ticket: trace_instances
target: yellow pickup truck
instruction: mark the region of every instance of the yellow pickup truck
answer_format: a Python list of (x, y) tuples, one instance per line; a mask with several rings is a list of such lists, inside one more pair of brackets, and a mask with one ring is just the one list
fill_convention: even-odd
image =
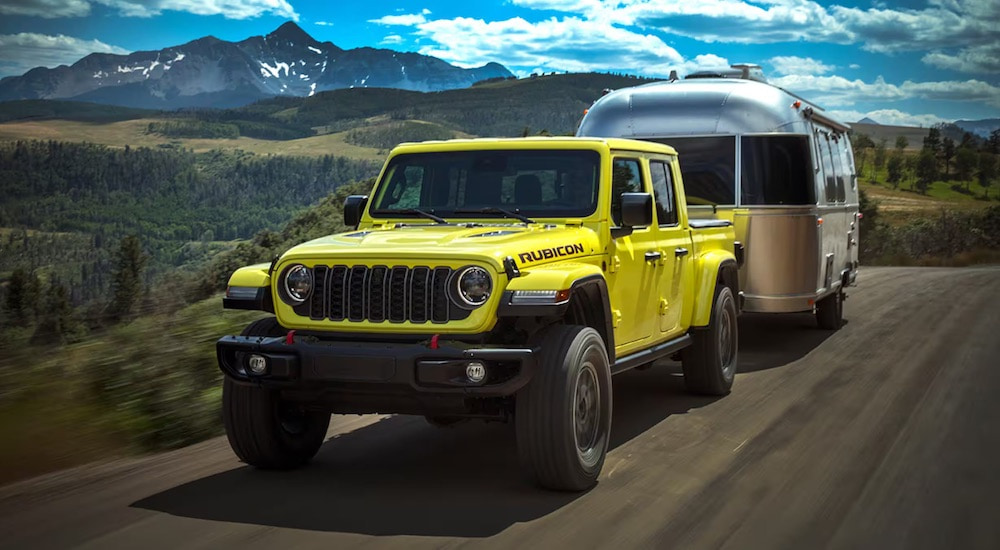
[(473, 418), (514, 422), (521, 465), (540, 486), (561, 490), (585, 490), (597, 481), (609, 444), (612, 413), (612, 375), (670, 356), (681, 358), (686, 386), (694, 392), (722, 395), (730, 391), (737, 365), (738, 270), (743, 254), (728, 220), (688, 219), (677, 154), (670, 146), (624, 139), (575, 138), (463, 139), (400, 145), (391, 152), (370, 195), (347, 198), (343, 219), (356, 229), (294, 246), (272, 262), (238, 269), (230, 279), (223, 307), (266, 311), (275, 314), (249, 325), (241, 336), (224, 336), (217, 344), (218, 363), (225, 374), (223, 398), (224, 423), (234, 452), (245, 462), (260, 468), (293, 468), (309, 462), (323, 442), (332, 413), (393, 413), (423, 415), (436, 426)]

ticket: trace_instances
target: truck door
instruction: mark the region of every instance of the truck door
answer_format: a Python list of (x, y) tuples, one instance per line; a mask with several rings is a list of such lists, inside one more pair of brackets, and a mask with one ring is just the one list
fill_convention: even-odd
[[(620, 356), (640, 348), (653, 336), (655, 330), (658, 335), (658, 300), (654, 298), (659, 295), (660, 285), (659, 276), (662, 271), (658, 261), (662, 256), (659, 246), (659, 232), (657, 226), (635, 227), (631, 234), (613, 239), (610, 245), (610, 263), (608, 270), (608, 281), (616, 346), (615, 355)], [(651, 192), (639, 158), (615, 157), (613, 163), (611, 190), (611, 226), (621, 226), (620, 195), (626, 192)]]
[(682, 280), (693, 280), (683, 271), (692, 271), (692, 243), (689, 229), (681, 226), (675, 191), (675, 163), (664, 160), (651, 159), (649, 166), (654, 198), (656, 222), (658, 226), (661, 257), (658, 298), (657, 303), (660, 333), (667, 338), (684, 332), (681, 321), (684, 307), (691, 304), (683, 304), (684, 294), (682, 286)]

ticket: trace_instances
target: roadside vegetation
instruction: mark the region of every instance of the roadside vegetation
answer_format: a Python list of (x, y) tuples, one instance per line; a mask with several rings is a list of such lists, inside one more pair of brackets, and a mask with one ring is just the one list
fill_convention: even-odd
[(860, 177), (864, 217), (862, 221), (861, 258), (863, 264), (891, 265), (959, 266), (1000, 262), (1000, 168), (1000, 129), (984, 140), (964, 132), (958, 141), (942, 134), (955, 134), (955, 128), (934, 127), (929, 130), (919, 149), (915, 149), (906, 136), (900, 135), (892, 142), (883, 136), (877, 143), (864, 134), (853, 135), (856, 163)]

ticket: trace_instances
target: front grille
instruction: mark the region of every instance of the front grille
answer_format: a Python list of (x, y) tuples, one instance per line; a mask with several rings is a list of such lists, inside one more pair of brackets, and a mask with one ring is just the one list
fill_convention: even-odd
[(308, 303), (308, 314), (311, 319), (359, 322), (363, 321), (376, 322), (446, 323), (456, 317), (467, 317), (465, 310), (454, 311), (450, 302), (447, 283), (453, 270), (446, 267), (431, 268), (426, 266), (406, 267), (333, 265), (335, 266), (314, 266), (315, 288), (312, 297)]

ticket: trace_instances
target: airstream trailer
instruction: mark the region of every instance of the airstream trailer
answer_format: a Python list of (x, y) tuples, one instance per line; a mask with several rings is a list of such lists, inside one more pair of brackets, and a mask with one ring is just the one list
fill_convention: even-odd
[(814, 311), (821, 328), (840, 328), (845, 287), (855, 285), (858, 265), (859, 207), (855, 167), (847, 126), (823, 114), (821, 108), (764, 81), (757, 66), (735, 66), (736, 72), (701, 74), (614, 91), (597, 100), (582, 119), (577, 135), (645, 139), (669, 144), (678, 151), (690, 216), (713, 215), (728, 218), (735, 225), (738, 239), (744, 244), (746, 257), (740, 276), (745, 311), (775, 313)]

